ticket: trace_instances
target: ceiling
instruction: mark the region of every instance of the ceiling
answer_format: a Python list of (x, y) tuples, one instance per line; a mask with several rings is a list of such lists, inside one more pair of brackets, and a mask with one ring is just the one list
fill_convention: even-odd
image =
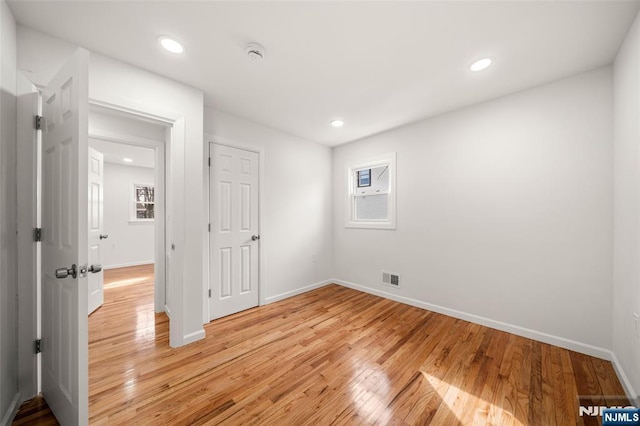
[[(133, 145), (98, 139), (89, 137), (89, 146), (95, 149), (103, 154), (103, 159), (105, 163), (119, 164), (121, 165), (151, 168), (155, 168), (155, 150)], [(125, 157), (133, 161), (127, 162), (123, 160)]]
[(102, 153), (104, 162), (129, 166), (155, 168), (156, 154), (155, 149), (150, 147), (164, 145), (166, 124), (133, 116), (116, 110), (96, 105), (90, 105), (88, 122), (89, 146)]
[[(408, 123), (612, 63), (638, 10), (638, 1), (398, 1), (394, 2), (322, 1), (255, 1), (13, 1), (8, 1), (18, 23), (100, 53), (199, 88), (205, 92), (205, 105), (331, 146), (352, 141)], [(185, 43), (188, 52), (180, 57), (162, 51), (157, 42), (158, 35), (171, 35)], [(267, 49), (263, 61), (251, 61), (244, 51), (249, 42), (258, 42)], [(495, 63), (484, 72), (472, 73), (468, 65), (482, 57), (491, 57)], [(329, 121), (339, 117), (347, 123), (340, 129), (331, 128)]]

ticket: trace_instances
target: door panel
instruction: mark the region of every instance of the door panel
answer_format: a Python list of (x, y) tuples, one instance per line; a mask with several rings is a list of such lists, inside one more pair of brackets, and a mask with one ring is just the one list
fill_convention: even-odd
[[(88, 358), (87, 309), (87, 278), (80, 271), (87, 261), (87, 237), (88, 221), (87, 196), (88, 190), (87, 169), (88, 59), (89, 55), (87, 51), (79, 49), (49, 83), (43, 94), (43, 114), (46, 123), (42, 137), (43, 153), (42, 222), (43, 226), (42, 265), (42, 394), (61, 425), (88, 424)], [(69, 268), (76, 264), (76, 277), (56, 278), (56, 268)]]
[[(104, 230), (103, 205), (103, 183), (104, 177), (103, 154), (90, 147), (88, 160), (89, 162), (89, 190), (88, 195), (89, 199), (88, 203), (89, 209), (88, 244), (89, 249), (88, 260), (88, 265), (102, 265), (101, 256), (101, 236)], [(98, 271), (100, 272), (88, 274), (88, 312), (90, 314), (103, 304), (104, 299), (103, 282), (103, 270)]]
[(212, 212), (210, 242), (211, 312), (210, 319), (215, 319), (259, 305), (258, 281), (259, 240), (253, 240), (252, 236), (259, 236), (258, 222), (259, 178), (259, 157), (257, 153), (217, 144), (210, 144), (211, 159), (210, 184), (210, 212)]

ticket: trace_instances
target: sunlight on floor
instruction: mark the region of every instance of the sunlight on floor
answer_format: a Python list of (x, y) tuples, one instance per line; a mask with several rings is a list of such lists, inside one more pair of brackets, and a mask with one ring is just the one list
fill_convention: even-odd
[[(462, 423), (461, 413), (465, 408), (470, 406), (477, 407), (483, 406), (486, 408), (476, 410), (473, 417), (473, 424), (487, 424), (490, 418), (492, 424), (505, 422), (517, 426), (523, 426), (523, 423), (518, 420), (512, 413), (504, 408), (482, 399), (436, 377), (432, 376), (422, 370), (421, 372), (437, 393), (442, 401), (456, 418), (459, 423)], [(437, 421), (437, 416), (433, 421)], [(506, 416), (507, 418), (501, 418)]]
[(153, 279), (153, 275), (144, 276), (130, 279), (119, 280), (104, 285), (104, 289), (123, 287), (137, 284), (146, 281)]
[(152, 304), (139, 306), (136, 312), (136, 342), (155, 340), (155, 314)]
[(352, 380), (349, 387), (352, 402), (361, 418), (370, 420), (374, 418), (377, 424), (388, 424), (392, 418), (392, 413), (385, 408), (381, 413), (381, 407), (386, 407), (386, 400), (390, 390), (389, 378), (381, 369), (364, 365), (357, 365), (353, 366), (353, 378), (358, 380)]

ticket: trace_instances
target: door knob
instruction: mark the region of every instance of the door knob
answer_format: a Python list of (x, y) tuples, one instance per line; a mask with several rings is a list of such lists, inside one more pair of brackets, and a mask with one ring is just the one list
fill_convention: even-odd
[(77, 276), (77, 268), (76, 264), (72, 264), (71, 268), (59, 268), (55, 270), (55, 274), (56, 278), (61, 279), (67, 278), (70, 274), (74, 280)]
[(260, 239), (260, 235), (252, 235), (251, 240), (254, 241), (258, 240)]
[(101, 234), (99, 237), (100, 240), (107, 239), (109, 235), (107, 234)]
[(93, 264), (95, 265), (91, 265), (88, 269), (89, 272), (96, 273), (100, 272), (102, 270), (102, 266), (99, 264)]

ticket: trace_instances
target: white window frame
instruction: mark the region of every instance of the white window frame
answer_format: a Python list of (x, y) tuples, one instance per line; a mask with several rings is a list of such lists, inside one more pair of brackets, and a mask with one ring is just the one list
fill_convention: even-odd
[[(383, 229), (396, 229), (396, 152), (392, 152), (361, 160), (346, 163), (346, 176), (347, 186), (345, 207), (346, 212), (345, 228), (352, 228)], [(387, 209), (388, 215), (387, 219), (379, 220), (357, 220), (355, 217), (355, 204), (357, 184), (357, 170), (380, 167), (385, 165), (389, 165), (389, 188), (387, 200), (388, 204)]]
[(153, 184), (133, 182), (131, 183), (130, 200), (130, 216), (129, 223), (147, 223), (155, 221), (155, 205), (156, 203), (154, 195), (154, 218), (138, 218), (136, 213), (137, 209), (137, 202), (135, 197), (136, 191), (136, 187), (150, 187), (154, 188), (154, 194), (155, 192), (155, 185)]

